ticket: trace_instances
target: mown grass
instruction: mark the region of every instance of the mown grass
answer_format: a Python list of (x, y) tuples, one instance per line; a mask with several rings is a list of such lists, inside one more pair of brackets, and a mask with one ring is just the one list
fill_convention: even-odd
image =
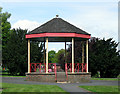
[(120, 92), (118, 92), (118, 86), (80, 86), (78, 87), (83, 88), (89, 91), (98, 93), (103, 94), (109, 93), (120, 94)]
[(3, 92), (51, 92), (51, 93), (49, 94), (52, 94), (52, 92), (55, 92), (57, 93), (56, 94), (58, 93), (56, 92), (64, 92), (67, 94), (68, 93), (61, 88), (55, 85), (32, 85), (20, 84), (16, 84), (6, 83), (2, 83)]
[(27, 77), (25, 76), (18, 76), (6, 75), (0, 75), (0, 77)]
[(0, 77), (27, 77), (25, 76), (15, 76), (11, 75), (6, 71), (2, 71), (4, 72), (0, 72), (1, 76), (0, 74)]
[(118, 81), (118, 78), (91, 78), (91, 80), (99, 80), (112, 81)]

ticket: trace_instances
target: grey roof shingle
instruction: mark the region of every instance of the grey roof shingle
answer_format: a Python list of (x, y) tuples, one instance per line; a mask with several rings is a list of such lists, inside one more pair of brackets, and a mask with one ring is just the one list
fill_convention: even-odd
[(45, 33), (74, 33), (83, 34), (90, 35), (90, 34), (73, 25), (66, 21), (60, 18), (53, 18), (53, 19), (49, 21), (35, 29), (29, 32), (28, 33), (28, 34), (32, 34)]

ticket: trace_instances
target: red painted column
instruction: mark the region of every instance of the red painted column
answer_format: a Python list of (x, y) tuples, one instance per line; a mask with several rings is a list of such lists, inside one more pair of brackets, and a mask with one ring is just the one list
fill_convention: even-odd
[(83, 71), (83, 62), (82, 64), (82, 73)]
[(56, 69), (56, 64), (55, 62), (54, 66), (55, 78), (56, 81), (57, 79), (57, 75), (56, 71), (57, 67)]
[(79, 71), (79, 63), (77, 64), (78, 68), (78, 73)]
[(36, 73), (36, 63), (34, 64), (35, 70)]
[(32, 67), (30, 62), (30, 74), (31, 72), (31, 67)]
[(66, 80), (68, 80), (68, 77), (67, 70), (68, 72), (67, 67), (67, 63), (65, 63), (65, 68), (66, 76)]

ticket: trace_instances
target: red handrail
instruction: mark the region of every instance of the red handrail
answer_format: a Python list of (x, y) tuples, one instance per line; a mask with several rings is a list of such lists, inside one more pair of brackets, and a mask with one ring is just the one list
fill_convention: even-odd
[(41, 62), (40, 64), (40, 70), (39, 70), (41, 74)]
[(31, 62), (30, 64), (30, 74), (31, 72)]
[(54, 63), (54, 67), (55, 77), (56, 82), (57, 80), (57, 73), (56, 70), (57, 72), (56, 63)]
[(85, 70), (87, 73), (87, 63), (85, 63)]
[(66, 80), (68, 80), (68, 77), (67, 70), (68, 72), (67, 67), (67, 63), (65, 63), (65, 70), (66, 76)]
[(82, 73), (83, 71), (83, 63), (81, 64), (82, 66)]

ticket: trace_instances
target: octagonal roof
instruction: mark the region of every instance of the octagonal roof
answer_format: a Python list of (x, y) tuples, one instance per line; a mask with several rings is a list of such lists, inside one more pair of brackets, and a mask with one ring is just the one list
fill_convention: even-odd
[(48, 37), (49, 37), (49, 41), (52, 42), (62, 42), (66, 41), (70, 42), (72, 40), (70, 39), (74, 37), (76, 41), (84, 40), (88, 40), (90, 38), (90, 34), (77, 27), (62, 19), (57, 17), (58, 18), (54, 18), (40, 26), (31, 31), (26, 34), (26, 38), (29, 39), (36, 41), (45, 41), (45, 38)]
[(90, 35), (90, 34), (75, 26), (64, 20), (60, 18), (53, 18), (53, 19), (40, 26), (28, 33), (28, 34), (32, 34), (45, 33), (74, 33), (83, 34)]

